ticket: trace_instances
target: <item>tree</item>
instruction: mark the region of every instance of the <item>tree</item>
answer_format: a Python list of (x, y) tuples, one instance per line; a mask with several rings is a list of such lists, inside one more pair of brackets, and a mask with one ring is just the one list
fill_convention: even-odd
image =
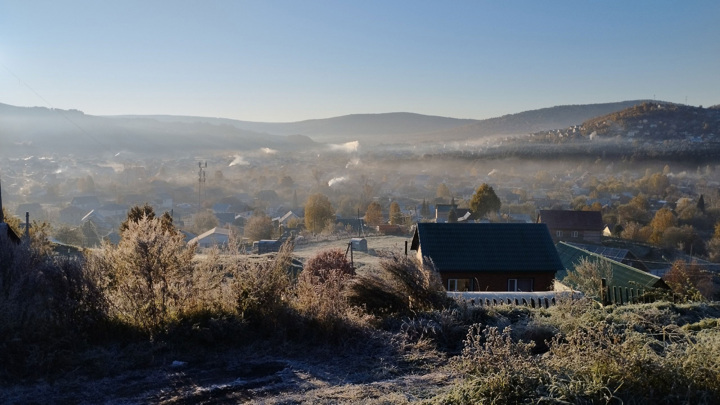
[(677, 225), (677, 221), (674, 215), (670, 209), (666, 208), (662, 208), (657, 211), (654, 217), (650, 223), (650, 227), (652, 228), (652, 234), (649, 242), (655, 244), (659, 244), (666, 229)]
[[(143, 206), (136, 205), (129, 209), (126, 219), (121, 224), (119, 230), (121, 234), (127, 229), (130, 222), (137, 222), (144, 217), (152, 219), (156, 217), (153, 207), (146, 203)], [(174, 227), (172, 217), (167, 212), (161, 217), (163, 226), (166, 230), (174, 230)]]
[(431, 214), (430, 212), (429, 205), (425, 199), (423, 199), (423, 203), (422, 204), (420, 213), (423, 218), (429, 218)]
[(247, 222), (244, 228), (244, 236), (253, 241), (256, 241), (271, 238), (274, 228), (271, 217), (264, 215), (253, 215)]
[(78, 227), (71, 227), (67, 225), (61, 225), (52, 232), (56, 240), (69, 245), (82, 246), (84, 238), (82, 230)]
[(697, 301), (704, 301), (708, 299), (713, 299), (716, 292), (716, 288), (714, 283), (712, 274), (704, 270), (696, 263), (688, 263), (679, 260), (674, 262), (671, 269), (663, 278), (670, 287), (672, 291), (684, 300)]
[(456, 209), (453, 207), (449, 210), (447, 222), (450, 223), (456, 223), (458, 222), (458, 218)]
[(495, 193), (492, 187), (485, 183), (482, 183), (477, 189), (470, 201), (469, 205), (474, 219), (479, 219), (491, 212), (496, 212), (500, 210), (501, 204), (500, 200)]
[(699, 198), (696, 206), (699, 211), (703, 213), (705, 213), (705, 203), (704, 196), (701, 194)]
[(305, 225), (306, 229), (315, 233), (320, 233), (325, 227), (328, 220), (335, 220), (335, 211), (327, 196), (321, 193), (317, 193), (309, 196), (305, 204)]
[(278, 185), (282, 188), (288, 188), (293, 187), (295, 183), (291, 176), (286, 175), (278, 179)]
[(217, 218), (212, 211), (207, 210), (203, 210), (195, 214), (193, 218), (193, 224), (192, 229), (195, 233), (200, 234), (218, 226), (219, 222)]
[(402, 213), (399, 205), (397, 202), (393, 201), (390, 206), (389, 210), (390, 224), (397, 225), (402, 223)]
[(436, 197), (442, 199), (447, 199), (451, 197), (451, 193), (449, 189), (445, 183), (440, 183), (437, 188), (436, 193)]
[(369, 204), (365, 216), (365, 221), (368, 225), (373, 226), (379, 225), (383, 223), (382, 206), (378, 202), (374, 201)]

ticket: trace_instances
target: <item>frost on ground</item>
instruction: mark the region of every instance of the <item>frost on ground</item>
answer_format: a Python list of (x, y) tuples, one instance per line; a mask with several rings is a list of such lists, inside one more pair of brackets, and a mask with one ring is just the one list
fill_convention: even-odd
[(313, 403), (411, 403), (436, 396), (453, 383), (455, 377), (444, 369), (440, 363), (415, 365), (406, 361), (381, 357), (343, 355), (335, 358), (327, 352), (302, 358), (261, 355), (253, 358), (245, 352), (217, 353), (211, 358), (184, 362), (180, 365), (169, 360), (166, 365), (124, 373), (120, 375), (96, 380), (86, 377), (67, 381), (61, 380), (14, 387), (0, 391), (0, 403), (31, 403), (138, 404), (151, 403), (174, 404), (230, 403), (292, 404)]

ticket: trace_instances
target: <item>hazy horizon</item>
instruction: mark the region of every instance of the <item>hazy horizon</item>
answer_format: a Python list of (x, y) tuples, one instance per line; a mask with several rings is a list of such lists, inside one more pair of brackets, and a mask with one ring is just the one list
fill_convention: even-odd
[(358, 5), (327, 2), (151, 2), (93, 3), (69, 2), (7, 2), (0, 17), (0, 86), (5, 104), (79, 110), (90, 115), (175, 115), (217, 117), (256, 122), (292, 122), (357, 114), (401, 112), (466, 119), (483, 119), (559, 105), (573, 105), (649, 99), (704, 106), (718, 103), (715, 89), (720, 88), (720, 47), (714, 39), (720, 35), (716, 20), (720, 13), (720, 3), (706, 1), (678, 4), (671, 2), (540, 3), (525, 1), (517, 3), (472, 2), (456, 4), (364, 2)]

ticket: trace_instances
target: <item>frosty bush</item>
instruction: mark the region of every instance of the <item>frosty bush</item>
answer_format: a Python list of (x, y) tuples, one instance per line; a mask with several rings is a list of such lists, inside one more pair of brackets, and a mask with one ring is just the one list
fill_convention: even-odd
[(166, 226), (160, 218), (151, 218), (146, 215), (136, 221), (129, 221), (119, 244), (115, 246), (105, 243), (100, 251), (88, 257), (89, 265), (104, 285), (110, 302), (112, 314), (124, 322), (137, 327), (152, 337), (165, 331), (170, 322), (176, 319), (183, 312), (185, 302), (192, 293), (192, 263), (195, 247), (186, 245), (182, 234)]

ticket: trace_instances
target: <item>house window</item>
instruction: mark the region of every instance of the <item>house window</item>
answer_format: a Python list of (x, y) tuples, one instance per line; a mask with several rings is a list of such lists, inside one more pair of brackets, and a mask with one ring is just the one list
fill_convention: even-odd
[(471, 284), (470, 279), (448, 279), (448, 291), (470, 291)]
[(522, 278), (520, 279), (508, 279), (508, 291), (530, 292), (533, 291), (533, 279), (529, 278)]
[(556, 230), (556, 236), (558, 237), (562, 237), (563, 235), (563, 231), (558, 230), (557, 232)]
[(572, 237), (575, 238), (577, 238), (579, 236), (579, 232), (577, 231), (573, 231), (572, 233)]

